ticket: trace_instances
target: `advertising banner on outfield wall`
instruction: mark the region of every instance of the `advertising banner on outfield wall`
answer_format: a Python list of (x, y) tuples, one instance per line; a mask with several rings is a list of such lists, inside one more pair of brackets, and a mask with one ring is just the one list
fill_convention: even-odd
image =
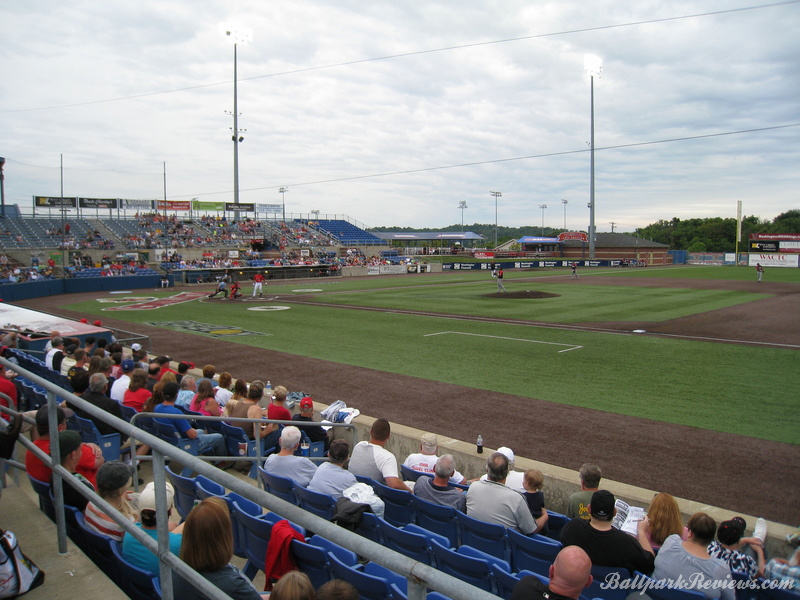
[(748, 256), (748, 265), (754, 267), (759, 263), (764, 267), (792, 267), (797, 268), (800, 263), (800, 255), (794, 254), (772, 254), (750, 253)]

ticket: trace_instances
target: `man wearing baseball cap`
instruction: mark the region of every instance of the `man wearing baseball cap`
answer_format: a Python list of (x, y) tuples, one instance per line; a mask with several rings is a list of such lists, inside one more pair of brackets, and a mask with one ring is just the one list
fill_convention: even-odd
[(121, 361), (120, 366), (122, 374), (120, 376), (112, 385), (110, 393), (111, 398), (116, 401), (122, 403), (124, 399), (124, 395), (130, 384), (130, 375), (135, 368), (135, 362), (131, 359), (127, 358)]
[[(711, 557), (721, 559), (727, 563), (731, 570), (747, 574), (751, 580), (763, 576), (766, 564), (764, 554), (762, 541), (756, 537), (743, 537), (746, 527), (746, 522), (742, 517), (738, 516), (730, 520), (724, 521), (720, 524), (717, 530), (717, 540), (712, 541), (708, 548), (708, 552)], [(742, 546), (750, 545), (756, 556), (756, 560), (741, 551)]]
[[(159, 558), (154, 554), (132, 535), (126, 531), (122, 543), (122, 552), (125, 559), (141, 569), (154, 573), (159, 573)], [(138, 501), (138, 508), (142, 522), (136, 524), (144, 532), (155, 540), (157, 539), (157, 516), (155, 483), (151, 482), (147, 484), (140, 494)], [(182, 537), (183, 524), (177, 525), (169, 523), (170, 530), (169, 537), (169, 549), (174, 555), (179, 555)], [(168, 519), (172, 512), (174, 489), (170, 483), (166, 481), (166, 502), (167, 508), (164, 516)]]
[(302, 425), (301, 423), (314, 422), (313, 416), (314, 412), (313, 399), (307, 396), (301, 399), (299, 405), (299, 414), (292, 415), (292, 420), (298, 422), (297, 427), (304, 431), (312, 443), (323, 441), (326, 452), (329, 448), (329, 440), (327, 432), (319, 425)]
[[(77, 467), (82, 458), (83, 448), (83, 444), (81, 436), (77, 431), (71, 430), (59, 431), (58, 443), (61, 460), (61, 465), (85, 486), (94, 491), (94, 485), (85, 477), (81, 474), (77, 472)], [(63, 484), (63, 499), (65, 504), (76, 507), (82, 512), (88, 503), (88, 498), (84, 497), (80, 492), (65, 480)]]
[(646, 534), (647, 518), (638, 523), (636, 538), (612, 526), (611, 522), (616, 512), (614, 495), (606, 490), (599, 490), (593, 493), (588, 507), (590, 518), (587, 522), (579, 517), (573, 519), (563, 528), (561, 541), (564, 547), (574, 545), (583, 548), (592, 560), (593, 565), (609, 567), (626, 568), (632, 576), (635, 570), (648, 575), (653, 572), (655, 556)]
[[(430, 433), (426, 433), (421, 436), (420, 452), (416, 453), (412, 453), (404, 460), (403, 465), (413, 470), (433, 475), (437, 461), (438, 441), (437, 435)], [(459, 471), (455, 471), (450, 480), (451, 483), (460, 484), (466, 484), (466, 479)]]

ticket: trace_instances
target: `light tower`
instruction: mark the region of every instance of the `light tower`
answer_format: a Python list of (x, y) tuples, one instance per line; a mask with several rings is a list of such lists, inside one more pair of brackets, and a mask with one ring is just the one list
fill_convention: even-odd
[(594, 124), (594, 78), (600, 76), (602, 69), (602, 59), (596, 56), (586, 54), (584, 61), (584, 67), (590, 78), (590, 125), (591, 129), (590, 148), (590, 199), (589, 203), (590, 213), (589, 236), (589, 255), (590, 259), (595, 259), (595, 216), (596, 212), (595, 199), (595, 147)]

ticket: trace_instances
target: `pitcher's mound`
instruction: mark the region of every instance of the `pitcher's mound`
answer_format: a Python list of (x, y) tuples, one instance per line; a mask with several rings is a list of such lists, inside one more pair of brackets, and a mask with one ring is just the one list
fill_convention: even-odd
[(502, 292), (487, 294), (483, 294), (482, 297), (496, 298), (519, 299), (532, 299), (553, 298), (558, 297), (561, 295), (535, 291), (525, 290), (527, 291)]

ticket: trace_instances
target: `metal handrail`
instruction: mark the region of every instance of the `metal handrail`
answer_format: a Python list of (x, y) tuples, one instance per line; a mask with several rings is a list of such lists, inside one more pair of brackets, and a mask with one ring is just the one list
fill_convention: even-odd
[[(49, 409), (51, 439), (57, 439), (56, 396), (66, 399), (69, 404), (112, 426), (121, 432), (150, 446), (153, 452), (153, 474), (155, 487), (158, 530), (156, 553), (160, 560), (160, 574), (164, 600), (173, 600), (171, 567), (206, 593), (205, 588), (197, 578), (204, 579), (169, 551), (167, 517), (165, 457), (171, 458), (263, 507), (356, 553), (406, 577), (408, 584), (408, 600), (424, 600), (427, 587), (439, 591), (456, 600), (497, 600), (494, 595), (356, 534), (231, 475), (149, 433), (139, 429), (10, 361), (0, 357), (0, 364), (23, 375), (46, 389)], [(99, 496), (68, 474), (60, 465), (57, 444), (51, 444), (51, 454), (56, 465), (53, 490), (58, 508), (57, 519), (59, 546), (66, 548), (66, 531), (63, 514), (62, 478), (93, 502)], [(125, 523), (121, 514), (110, 511), (109, 515), (153, 552), (152, 540), (129, 522)], [(221, 600), (229, 598), (217, 588), (208, 597)], [(111, 507), (97, 503), (105, 509)]]

